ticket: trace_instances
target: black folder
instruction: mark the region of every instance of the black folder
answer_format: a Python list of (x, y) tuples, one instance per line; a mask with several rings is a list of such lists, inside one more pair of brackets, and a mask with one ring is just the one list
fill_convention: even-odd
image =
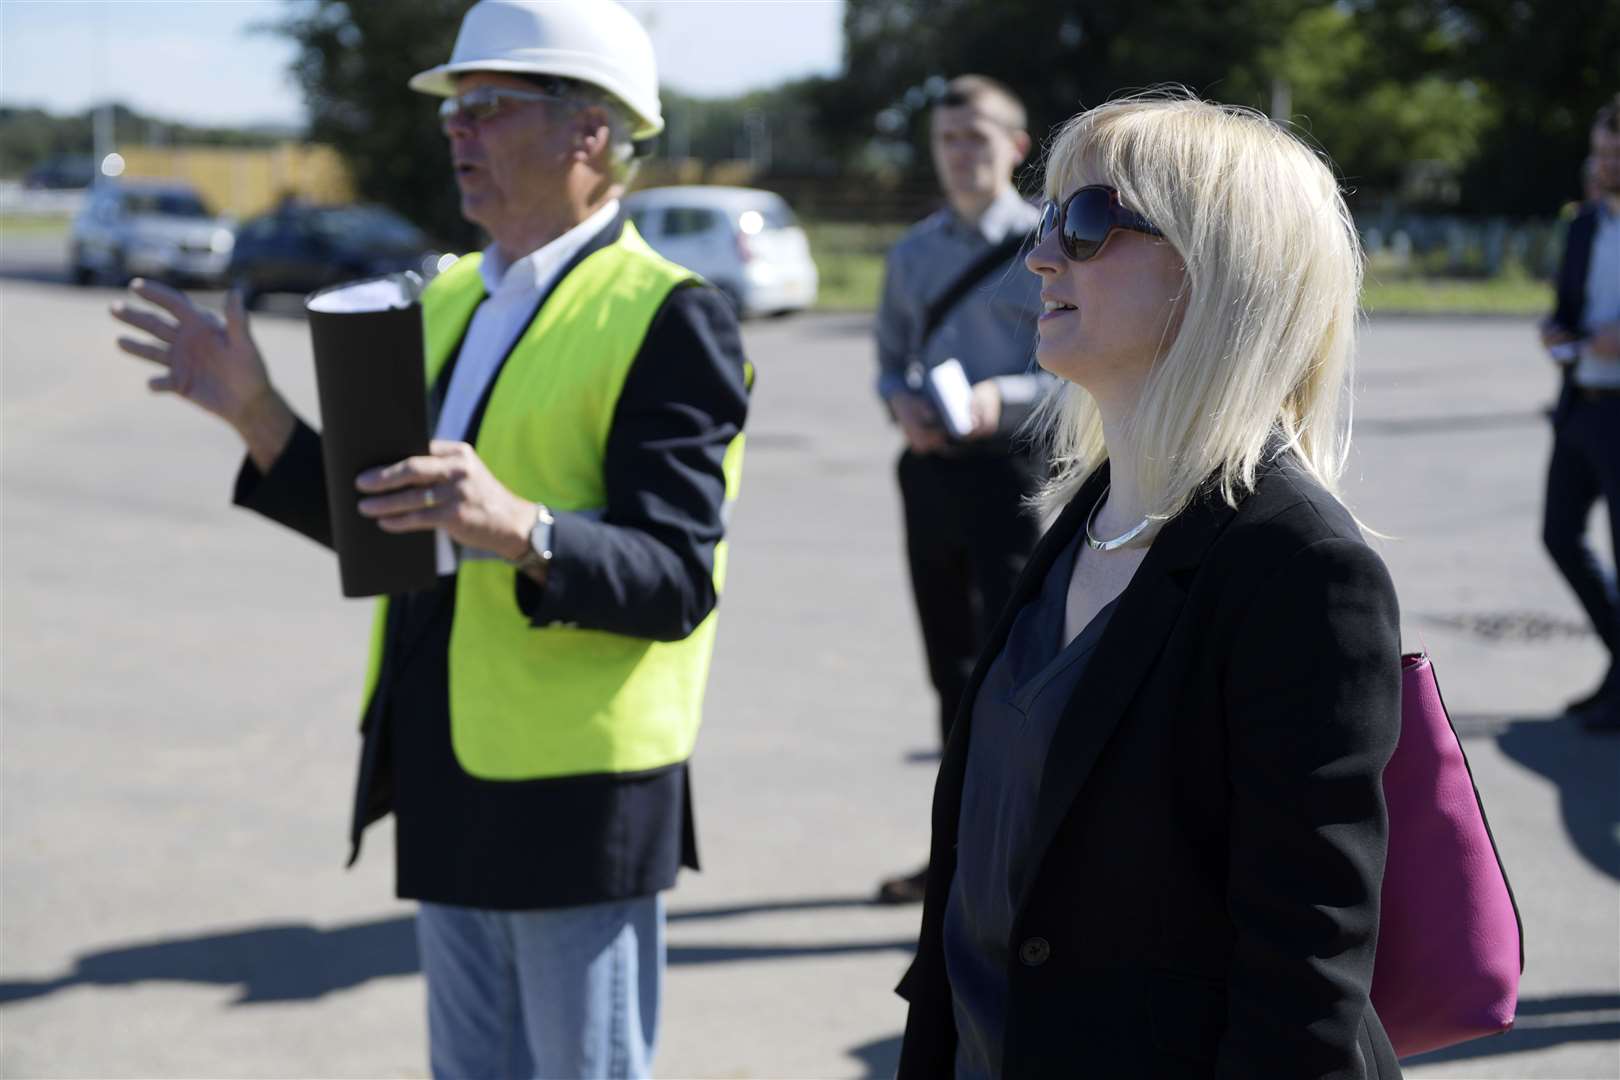
[(433, 586), (437, 575), (434, 532), (391, 534), (358, 512), (355, 479), (360, 471), (428, 453), (429, 439), (424, 364), (424, 338), (419, 294), (422, 280), (413, 274), (396, 274), (333, 286), (310, 295), (306, 301), (313, 346), (322, 425), (322, 443), (333, 540), (338, 556), (343, 596), (358, 597), (408, 592)]

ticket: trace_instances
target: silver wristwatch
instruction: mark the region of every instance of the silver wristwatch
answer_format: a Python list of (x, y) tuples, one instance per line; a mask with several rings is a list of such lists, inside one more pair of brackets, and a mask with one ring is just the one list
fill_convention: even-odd
[(516, 560), (511, 563), (521, 574), (548, 568), (553, 556), (552, 545), (552, 537), (555, 519), (547, 507), (536, 503), (536, 517), (529, 534), (529, 544), (527, 550)]

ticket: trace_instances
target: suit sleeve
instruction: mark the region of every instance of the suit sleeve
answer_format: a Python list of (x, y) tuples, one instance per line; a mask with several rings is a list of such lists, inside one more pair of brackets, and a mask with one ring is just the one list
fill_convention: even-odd
[(535, 626), (564, 624), (667, 642), (687, 637), (715, 607), (714, 552), (725, 531), (726, 484), (722, 466), (727, 449), (744, 428), (749, 392), (747, 370), (736, 320), (727, 301), (712, 288), (688, 287), (675, 289), (656, 317), (623, 385), (607, 443), (603, 467), (607, 502), (601, 517), (554, 511), (553, 558), (544, 587), (519, 574), (516, 600)]
[(1236, 932), (1229, 976), (1228, 1026), (1220, 1047), (1218, 1075), (1223, 1078), (1278, 1076), (1345, 1078), (1364, 1076), (1357, 1041), (1371, 986), (1387, 835), (1381, 774), (1395, 747), (1400, 725), (1399, 623), (1393, 587), (1380, 559), (1359, 541), (1326, 538), (1297, 551), (1259, 591), (1234, 641), (1225, 689), (1231, 756), (1232, 813), (1227, 906)]
[(1570, 334), (1579, 335), (1583, 333), (1587, 277), (1596, 222), (1595, 211), (1589, 207), (1583, 209), (1570, 223), (1564, 234), (1564, 243), (1555, 285), (1555, 308), (1549, 320)]
[(905, 371), (911, 358), (912, 340), (916, 332), (912, 298), (909, 294), (904, 265), (906, 248), (901, 244), (891, 250), (886, 260), (884, 281), (874, 325), (878, 367), (877, 392), (885, 403), (895, 394), (907, 389)]
[(320, 435), (300, 419), (291, 439), (268, 473), (261, 473), (250, 458), (245, 458), (238, 474), (233, 494), (234, 504), (258, 513), (329, 548), (333, 547)]

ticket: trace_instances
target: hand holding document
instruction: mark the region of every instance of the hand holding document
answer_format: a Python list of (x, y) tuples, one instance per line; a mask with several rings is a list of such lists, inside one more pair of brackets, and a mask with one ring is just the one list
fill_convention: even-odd
[(952, 357), (928, 370), (926, 380), (928, 393), (946, 429), (954, 440), (964, 438), (973, 428), (972, 405), (972, 388), (959, 361)]
[(311, 330), (322, 419), (324, 464), (334, 545), (338, 554), (343, 595), (354, 597), (411, 591), (432, 586), (436, 577), (433, 533), (388, 534), (358, 512), (354, 477), (366, 469), (428, 453), (429, 444), (419, 277), (407, 272), (335, 286), (312, 295), (306, 305)]

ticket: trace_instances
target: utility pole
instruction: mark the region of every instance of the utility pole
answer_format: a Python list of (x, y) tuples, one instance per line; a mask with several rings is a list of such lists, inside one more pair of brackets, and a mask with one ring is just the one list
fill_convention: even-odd
[(1291, 84), (1287, 79), (1280, 77), (1275, 77), (1272, 82), (1270, 117), (1275, 121), (1282, 124), (1288, 123), (1292, 113), (1292, 103)]

